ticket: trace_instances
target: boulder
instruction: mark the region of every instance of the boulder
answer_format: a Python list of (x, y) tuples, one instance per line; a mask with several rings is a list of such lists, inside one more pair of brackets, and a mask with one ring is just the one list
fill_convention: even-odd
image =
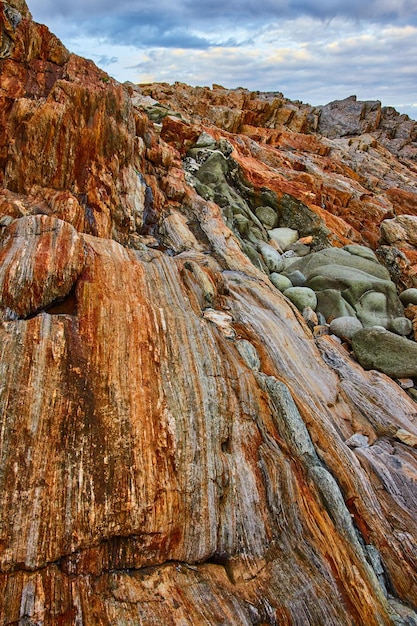
[(340, 291), (336, 289), (326, 289), (316, 293), (317, 299), (317, 311), (324, 316), (325, 320), (333, 318), (347, 317), (355, 317), (356, 315), (354, 308), (344, 299)]
[(351, 254), (367, 259), (374, 262), (379, 263), (378, 259), (375, 253), (368, 247), (356, 244), (349, 244), (351, 245), (346, 245), (342, 248)]
[(261, 206), (256, 209), (255, 213), (258, 218), (267, 229), (273, 229), (277, 226), (278, 222), (278, 216), (275, 210), (268, 206)]
[(287, 250), (289, 247), (297, 241), (299, 237), (299, 232), (291, 228), (282, 228), (275, 228), (267, 232), (270, 238), (277, 242), (280, 247), (283, 251)]
[(402, 303), (405, 307), (409, 305), (409, 304), (416, 305), (417, 305), (417, 288), (410, 288), (403, 291), (400, 295), (400, 299)]
[(292, 287), (284, 290), (284, 295), (302, 312), (306, 307), (310, 307), (311, 309), (315, 310), (317, 306), (317, 299), (316, 295), (313, 290), (306, 287)]
[(374, 369), (382, 372), (393, 378), (413, 377), (417, 376), (417, 345), (416, 343), (382, 328), (365, 328), (355, 333), (352, 339), (352, 347), (359, 363), (367, 370)]
[(380, 225), (382, 239), (390, 245), (407, 244), (413, 246), (417, 246), (417, 216), (413, 215), (401, 215), (396, 218), (385, 220)]
[(351, 340), (355, 333), (363, 328), (362, 323), (355, 317), (347, 316), (333, 319), (330, 323), (330, 332), (338, 337), (342, 339), (346, 339)]
[(284, 263), (281, 256), (273, 247), (268, 244), (262, 242), (258, 244), (258, 249), (263, 258), (266, 265), (270, 271), (279, 273), (284, 267)]
[(403, 336), (408, 335), (412, 332), (413, 328), (411, 320), (405, 317), (397, 317), (390, 321), (388, 326), (389, 330), (395, 333)]
[(293, 286), (289, 278), (288, 278), (282, 274), (281, 274), (274, 272), (272, 273), (271, 273), (269, 278), (274, 285), (279, 291), (283, 292), (287, 289), (291, 288)]

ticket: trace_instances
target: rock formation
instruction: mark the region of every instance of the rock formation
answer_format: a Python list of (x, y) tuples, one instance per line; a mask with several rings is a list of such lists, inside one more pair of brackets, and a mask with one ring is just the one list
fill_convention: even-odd
[[(408, 365), (417, 349), (411, 331), (417, 327), (416, 181), (417, 123), (377, 103), (360, 103), (353, 98), (318, 108), (288, 101), (281, 95), (174, 85), (120, 85), (93, 64), (70, 53), (46, 28), (33, 22), (24, 0), (0, 1), (0, 307), (1, 311), (0, 534), (0, 624), (175, 625), (417, 625), (417, 449), (416, 370), (385, 372), (379, 355), (389, 334), (390, 359), (397, 348)], [(378, 336), (377, 363), (366, 343)]]

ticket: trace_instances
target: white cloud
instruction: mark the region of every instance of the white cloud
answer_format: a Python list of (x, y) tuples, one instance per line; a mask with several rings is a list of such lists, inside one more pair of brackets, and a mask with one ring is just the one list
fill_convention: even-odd
[[(207, 85), (218, 83), (230, 88), (242, 86), (255, 90), (280, 91), (287, 97), (318, 105), (355, 94), (360, 99), (377, 99), (415, 117), (417, 110), (417, 44), (417, 0), (351, 0), (350, 4), (343, 0), (260, 0), (256, 2), (247, 0), (212, 0), (202, 3), (191, 0), (181, 0), (174, 4), (164, 0), (156, 0), (151, 5), (142, 1), (122, 0), (116, 5), (108, 0), (76, 0), (75, 4), (65, 1), (48, 5), (45, 0), (32, 0), (31, 11), (50, 8), (52, 20), (44, 20), (62, 39), (67, 46), (78, 54), (92, 58), (118, 80), (140, 82), (160, 81)], [(78, 15), (80, 7), (91, 9), (94, 20), (83, 22), (71, 16), (71, 11)]]

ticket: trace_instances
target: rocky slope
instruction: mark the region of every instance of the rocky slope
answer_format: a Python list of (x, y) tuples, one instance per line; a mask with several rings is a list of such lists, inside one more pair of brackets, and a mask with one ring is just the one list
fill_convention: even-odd
[(317, 108), (286, 100), (281, 94), (162, 85), (120, 85), (91, 63), (68, 52), (46, 27), (34, 23), (23, 0), (0, 2), (0, 283), (1, 287), (0, 560), (0, 624), (363, 625), (417, 625), (417, 419), (416, 398), (417, 258), (417, 123), (375, 102), (359, 103), (354, 98)]

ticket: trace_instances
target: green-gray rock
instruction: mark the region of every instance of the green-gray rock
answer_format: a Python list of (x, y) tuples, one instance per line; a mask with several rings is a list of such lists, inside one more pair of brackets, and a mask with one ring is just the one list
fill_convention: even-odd
[(355, 244), (349, 244), (342, 248), (350, 253), (372, 261), (378, 263), (378, 259), (375, 253), (371, 249), (361, 245)]
[(365, 328), (355, 333), (352, 339), (352, 347), (359, 363), (366, 369), (375, 369), (395, 378), (413, 377), (417, 376), (417, 343), (381, 328)]
[(403, 291), (400, 295), (400, 299), (404, 306), (408, 306), (409, 304), (416, 305), (417, 305), (417, 288), (410, 288)]
[(306, 275), (307, 279), (314, 275), (317, 275), (319, 268), (329, 265), (338, 265), (358, 270), (375, 277), (384, 280), (390, 280), (390, 276), (385, 267), (376, 261), (356, 254), (350, 254), (347, 250), (336, 248), (327, 248), (299, 259), (297, 267)]
[(356, 333), (363, 328), (362, 323), (355, 317), (349, 316), (341, 317), (334, 319), (330, 322), (330, 332), (340, 338), (345, 339), (352, 339), (355, 333)]
[(388, 329), (389, 318), (387, 297), (385, 293), (374, 291), (368, 291), (361, 296), (355, 306), (357, 316), (365, 327), (380, 326)]
[(315, 292), (307, 287), (292, 287), (284, 290), (284, 295), (302, 312), (306, 307), (310, 307), (311, 309), (315, 310), (317, 306), (317, 298)]
[(274, 285), (279, 291), (283, 292), (287, 289), (291, 288), (293, 286), (291, 282), (287, 277), (282, 274), (281, 274), (275, 272), (271, 273), (269, 277), (271, 281)]
[(203, 184), (209, 185), (223, 181), (224, 177), (228, 170), (228, 164), (226, 159), (220, 151), (213, 151), (212, 155), (204, 162), (196, 174), (196, 176)]
[(390, 321), (388, 326), (389, 330), (397, 334), (405, 336), (410, 334), (413, 329), (411, 320), (404, 317), (397, 317)]
[(284, 267), (284, 263), (281, 256), (273, 247), (268, 244), (262, 242), (258, 244), (258, 249), (263, 258), (266, 265), (270, 271), (279, 273)]
[(255, 213), (258, 218), (267, 229), (272, 229), (276, 227), (278, 223), (278, 216), (276, 212), (271, 207), (267, 206), (261, 206), (256, 209)]
[(293, 270), (295, 271), (290, 271), (287, 275), (293, 286), (305, 286), (306, 284), (306, 279), (303, 273), (299, 270)]
[(321, 313), (326, 320), (332, 318), (347, 317), (345, 316), (353, 317), (357, 316), (353, 308), (343, 297), (340, 291), (333, 289), (326, 289), (316, 293), (318, 302), (317, 307), (317, 311)]

